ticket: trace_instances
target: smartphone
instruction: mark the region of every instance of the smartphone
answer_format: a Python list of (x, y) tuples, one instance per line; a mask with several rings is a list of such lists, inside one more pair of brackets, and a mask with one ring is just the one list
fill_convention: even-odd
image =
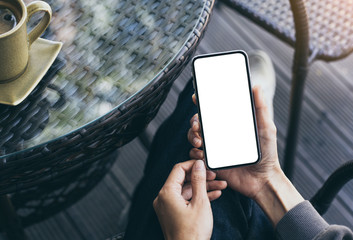
[(250, 79), (249, 66), (247, 54), (243, 51), (234, 51), (195, 56), (192, 62), (194, 78), (194, 85), (201, 128), (201, 133), (203, 141), (203, 150), (208, 169), (219, 169), (254, 164), (260, 161), (261, 155), (257, 129), (255, 111)]

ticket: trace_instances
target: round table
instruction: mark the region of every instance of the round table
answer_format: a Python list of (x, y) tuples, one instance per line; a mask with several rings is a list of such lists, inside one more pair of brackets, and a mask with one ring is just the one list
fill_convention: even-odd
[(55, 213), (73, 202), (94, 186), (108, 170), (115, 158), (114, 151), (133, 139), (142, 132), (149, 122), (153, 119), (164, 100), (173, 82), (183, 69), (194, 53), (207, 25), (214, 2), (213, 0), (166, 1), (148, 0), (101, 0), (47, 0), (53, 10), (53, 19), (43, 37), (64, 43), (60, 54), (44, 78), (26, 100), (16, 107), (0, 105), (0, 195), (10, 194), (14, 208), (22, 220), (22, 225), (27, 226)]

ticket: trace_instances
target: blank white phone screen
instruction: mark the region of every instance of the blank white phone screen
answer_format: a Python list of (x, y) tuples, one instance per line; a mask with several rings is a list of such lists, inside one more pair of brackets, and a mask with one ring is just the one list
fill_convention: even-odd
[(259, 160), (256, 132), (252, 108), (250, 91), (248, 78), (247, 63), (245, 56), (241, 53), (232, 53), (230, 54), (219, 55), (197, 58), (194, 61), (194, 70), (199, 107), (200, 111), (203, 137), (207, 163), (210, 168), (220, 168), (238, 165), (254, 163)]

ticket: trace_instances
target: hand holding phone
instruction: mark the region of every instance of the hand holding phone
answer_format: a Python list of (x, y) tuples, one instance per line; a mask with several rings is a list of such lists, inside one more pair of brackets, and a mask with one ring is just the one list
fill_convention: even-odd
[(207, 165), (210, 169), (218, 169), (257, 163), (261, 158), (256, 122), (252, 92), (251, 87), (248, 61), (246, 53), (242, 51), (227, 52), (198, 56), (193, 59), (194, 84), (201, 127), (201, 133), (203, 140), (203, 146), (204, 154)]

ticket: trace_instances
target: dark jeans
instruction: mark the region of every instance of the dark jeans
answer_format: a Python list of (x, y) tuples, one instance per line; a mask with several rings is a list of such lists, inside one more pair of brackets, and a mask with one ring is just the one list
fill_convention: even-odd
[[(187, 140), (187, 132), (190, 126), (189, 119), (198, 111), (190, 99), (194, 91), (190, 80), (189, 82), (179, 97), (177, 106), (173, 113), (161, 126), (158, 130), (152, 144), (145, 168), (144, 176), (138, 186), (134, 194), (129, 216), (129, 221), (125, 237), (127, 239), (163, 239), (163, 235), (156, 215), (153, 208), (152, 203), (159, 191), (162, 187), (172, 168), (176, 163), (189, 160), (189, 152), (192, 146)], [(275, 239), (272, 226), (262, 211), (254, 201), (230, 189), (226, 189), (220, 198), (212, 202), (212, 208), (214, 221), (214, 225), (212, 239)]]

